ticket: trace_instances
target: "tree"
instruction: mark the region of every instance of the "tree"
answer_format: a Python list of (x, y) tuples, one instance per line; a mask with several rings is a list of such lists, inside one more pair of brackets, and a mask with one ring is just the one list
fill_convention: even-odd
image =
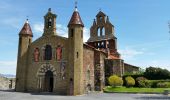
[(123, 85), (123, 81), (122, 78), (121, 78), (116, 75), (113, 75), (109, 77), (108, 80), (109, 84), (114, 87), (118, 86), (122, 86)]
[(144, 76), (149, 79), (154, 80), (167, 79), (169, 79), (170, 77), (170, 72), (168, 70), (155, 67), (150, 67), (146, 68), (146, 71), (144, 72)]

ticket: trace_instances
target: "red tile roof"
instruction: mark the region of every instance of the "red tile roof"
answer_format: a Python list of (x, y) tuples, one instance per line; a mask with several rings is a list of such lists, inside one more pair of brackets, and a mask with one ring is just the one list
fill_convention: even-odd
[(19, 34), (20, 35), (28, 35), (33, 36), (33, 34), (30, 26), (27, 20), (24, 25)]
[(68, 27), (71, 25), (82, 25), (80, 26), (84, 27), (84, 25), (82, 21), (78, 11), (76, 9), (73, 13), (68, 25)]

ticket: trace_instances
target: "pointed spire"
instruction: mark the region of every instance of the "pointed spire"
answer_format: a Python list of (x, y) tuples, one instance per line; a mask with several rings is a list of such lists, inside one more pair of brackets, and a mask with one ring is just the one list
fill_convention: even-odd
[(75, 3), (75, 9), (69, 22), (68, 27), (71, 25), (82, 25), (80, 26), (84, 27), (84, 25), (82, 21), (78, 11), (77, 8), (77, 3)]
[(28, 19), (26, 19), (26, 21), (24, 25), (19, 34), (20, 35), (28, 35), (32, 37), (33, 35), (31, 28), (29, 24)]
[(106, 22), (110, 22), (109, 19), (108, 15), (106, 21)]
[(94, 18), (93, 25), (94, 27), (96, 24), (96, 20)]

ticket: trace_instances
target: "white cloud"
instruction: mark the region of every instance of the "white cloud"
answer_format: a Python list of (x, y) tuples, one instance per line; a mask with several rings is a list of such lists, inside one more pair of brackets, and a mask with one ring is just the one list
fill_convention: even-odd
[(36, 24), (33, 25), (33, 30), (37, 33), (42, 33), (43, 32), (44, 24), (40, 23)]
[(83, 32), (84, 36), (83, 41), (85, 42), (89, 39), (90, 35), (89, 29), (90, 30), (89, 28), (85, 27), (84, 30), (84, 34)]
[(57, 34), (64, 37), (68, 37), (68, 31), (67, 27), (60, 24), (58, 24), (56, 25), (57, 29)]
[(132, 59), (139, 55), (141, 55), (145, 53), (143, 51), (139, 51), (131, 48), (126, 48), (123, 50), (119, 50), (120, 54), (121, 54), (123, 59)]
[[(68, 37), (68, 28), (67, 27), (60, 24), (57, 24), (56, 26), (57, 30), (56, 30), (58, 35), (65, 37)], [(44, 24), (42, 23), (38, 23), (33, 25), (33, 31), (37, 34), (35, 35), (41, 36), (41, 35), (43, 32)], [(83, 32), (85, 33), (83, 33), (84, 35), (83, 41), (86, 42), (89, 37), (89, 29), (85, 27), (84, 28)]]
[(20, 18), (18, 18), (12, 17), (14, 18), (9, 18), (1, 20), (1, 23), (15, 28), (20, 29), (21, 28), (19, 23), (21, 22)]

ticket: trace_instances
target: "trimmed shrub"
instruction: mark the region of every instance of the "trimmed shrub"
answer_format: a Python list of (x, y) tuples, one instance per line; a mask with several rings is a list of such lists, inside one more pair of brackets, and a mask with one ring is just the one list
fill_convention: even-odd
[(114, 87), (118, 86), (122, 86), (123, 85), (123, 81), (122, 78), (121, 78), (116, 75), (113, 75), (109, 77), (108, 80), (109, 84)]
[(134, 81), (133, 77), (129, 76), (125, 78), (126, 86), (129, 87), (133, 87), (135, 84), (135, 79)]
[(160, 82), (158, 83), (157, 84), (157, 88), (170, 88), (170, 82)]

